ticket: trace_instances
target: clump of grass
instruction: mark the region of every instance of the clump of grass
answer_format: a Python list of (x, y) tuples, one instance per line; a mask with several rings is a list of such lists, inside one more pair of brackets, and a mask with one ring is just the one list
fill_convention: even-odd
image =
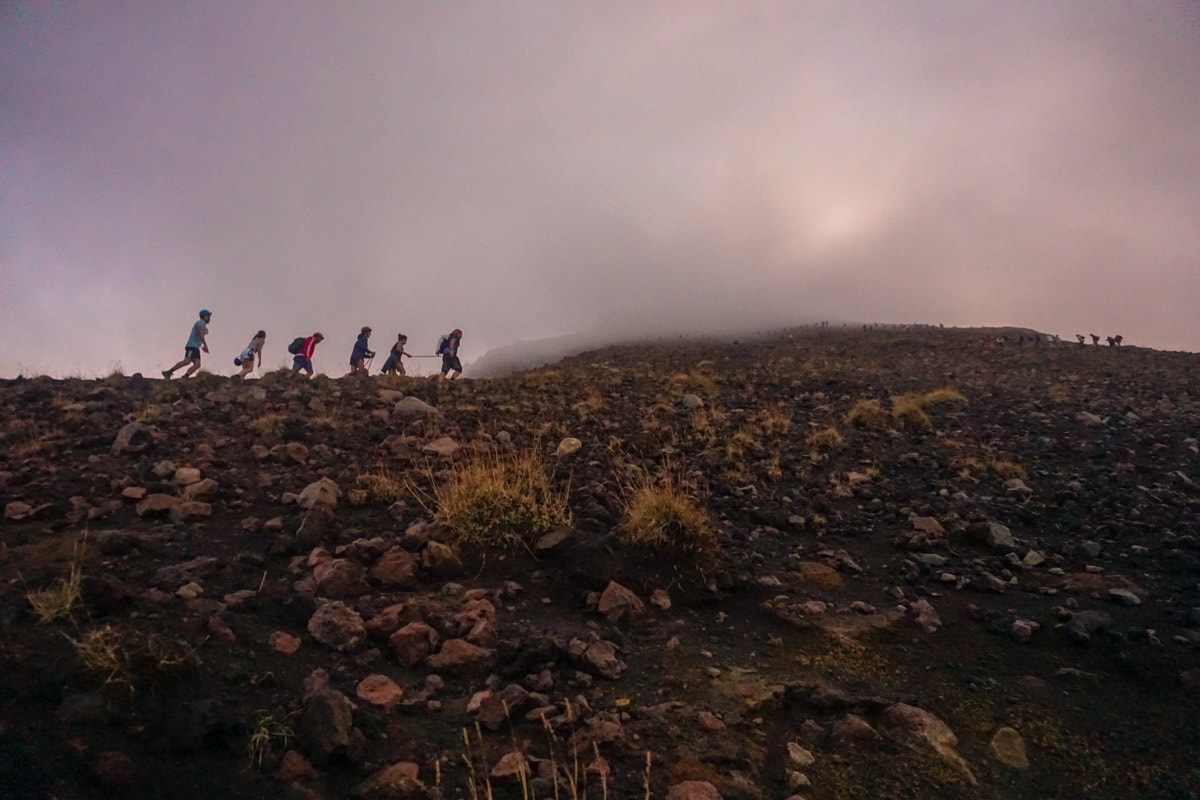
[(830, 426), (823, 429), (810, 433), (806, 439), (807, 446), (817, 449), (832, 450), (841, 448), (845, 443), (845, 439), (836, 427)]
[(43, 591), (26, 593), (26, 598), (38, 619), (44, 623), (49, 623), (62, 617), (68, 616), (81, 597), (82, 563), (86, 554), (86, 545), (87, 531), (83, 532), (79, 541), (75, 543), (72, 559), (67, 577), (58, 579), (52, 587)]
[(357, 475), (356, 482), (358, 487), (366, 492), (365, 499), (375, 502), (390, 503), (396, 502), (405, 496), (408, 492), (406, 481), (401, 477), (385, 467), (374, 472)]
[(343, 428), (344, 424), (339, 410), (331, 410), (319, 413), (311, 417), (309, 421), (313, 426), (330, 430), (339, 430)]
[(668, 380), (668, 388), (671, 395), (677, 397), (681, 396), (687, 392), (694, 392), (712, 396), (716, 394), (718, 389), (717, 382), (711, 371), (711, 366), (706, 364), (689, 371), (682, 371), (672, 374)]
[(967, 403), (966, 397), (956, 388), (952, 386), (944, 386), (933, 390), (923, 395), (923, 403), (925, 407), (950, 404), (963, 404)]
[(733, 433), (725, 443), (725, 454), (727, 459), (732, 462), (737, 462), (743, 459), (748, 449), (756, 445), (754, 430), (743, 427)]
[(435, 520), (456, 532), (463, 541), (507, 548), (530, 545), (537, 536), (554, 528), (570, 524), (571, 518), (566, 492), (555, 486), (540, 454), (535, 450), (509, 455), (488, 455), (475, 457), (454, 468), (448, 480), (434, 480)]
[(604, 397), (598, 390), (592, 390), (579, 402), (574, 405), (573, 409), (581, 419), (587, 419), (596, 415), (605, 408), (606, 402)]
[(113, 625), (106, 625), (84, 634), (80, 640), (70, 639), (87, 670), (103, 678), (104, 685), (126, 686), (131, 693), (140, 688), (161, 683), (194, 663), (194, 655), (190, 648), (155, 635)]
[(989, 466), (992, 471), (997, 475), (1004, 478), (1016, 478), (1025, 479), (1027, 475), (1026, 471), (1021, 465), (1010, 459), (1005, 458), (1001, 458), (992, 461)]
[(792, 423), (791, 414), (781, 406), (776, 406), (767, 409), (760, 413), (759, 418), (760, 427), (765, 434), (772, 435), (782, 435), (788, 432)]
[(907, 393), (893, 398), (891, 416), (900, 426), (913, 430), (926, 430), (932, 427), (932, 422), (924, 410), (925, 404), (923, 395)]
[(845, 416), (846, 423), (857, 428), (881, 428), (886, 426), (888, 416), (877, 399), (859, 399), (851, 408)]
[(675, 480), (668, 478), (660, 482), (642, 481), (626, 491), (623, 520), (618, 529), (618, 537), (622, 544), (634, 549), (701, 562), (709, 560), (717, 551), (719, 544), (714, 527), (708, 514), (697, 502), (680, 488)]
[(295, 713), (281, 716), (273, 712), (260, 711), (258, 719), (250, 735), (247, 751), (251, 764), (256, 768), (261, 768), (263, 760), (274, 755), (277, 742), (280, 749), (286, 748), (294, 733), (290, 723)]
[(272, 411), (267, 411), (250, 420), (248, 424), (254, 430), (264, 434), (278, 434), (282, 432), (283, 426), (286, 418), (284, 414)]

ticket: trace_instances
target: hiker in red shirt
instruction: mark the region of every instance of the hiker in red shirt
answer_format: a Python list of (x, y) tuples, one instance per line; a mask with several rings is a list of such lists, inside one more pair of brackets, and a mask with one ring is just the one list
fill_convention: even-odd
[(313, 335), (305, 339), (301, 349), (294, 356), (292, 371), (295, 374), (303, 369), (310, 378), (313, 374), (313, 367), (312, 358), (314, 354), (316, 345), (324, 339), (323, 334), (316, 331)]

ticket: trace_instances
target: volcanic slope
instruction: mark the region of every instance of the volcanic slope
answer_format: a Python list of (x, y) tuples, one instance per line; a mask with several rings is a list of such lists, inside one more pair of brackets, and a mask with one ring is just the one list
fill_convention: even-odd
[(0, 382), (0, 538), (0, 797), (281, 797), (1063, 798), (1192, 797), (1199, 793), (1200, 582), (1200, 355), (1003, 340), (977, 330), (855, 330), (808, 328), (737, 342), (679, 340), (596, 350), (508, 378), (448, 383), (399, 378), (295, 380), (279, 372), (246, 384), (211, 375), (173, 382), (116, 376), (97, 381), (30, 379)]

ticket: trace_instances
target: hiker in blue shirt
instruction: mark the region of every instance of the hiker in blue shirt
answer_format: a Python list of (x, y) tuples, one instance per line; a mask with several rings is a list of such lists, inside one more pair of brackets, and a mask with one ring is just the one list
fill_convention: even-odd
[(361, 330), (354, 345), (350, 359), (351, 374), (355, 374), (359, 372), (366, 374), (368, 370), (365, 364), (366, 359), (374, 359), (375, 353), (369, 349), (368, 340), (371, 334), (372, 330), (369, 326), (364, 326)]
[(162, 376), (166, 379), (171, 379), (173, 372), (186, 365), (192, 364), (183, 377), (189, 377), (199, 370), (201, 365), (201, 351), (208, 354), (209, 350), (206, 342), (206, 338), (208, 330), (207, 325), (211, 318), (211, 311), (204, 309), (199, 312), (199, 318), (193, 325), (185, 347), (185, 358), (169, 369), (161, 372)]

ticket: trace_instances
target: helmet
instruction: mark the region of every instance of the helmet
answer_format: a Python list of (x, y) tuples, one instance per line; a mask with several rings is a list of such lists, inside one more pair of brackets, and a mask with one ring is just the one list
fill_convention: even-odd
[(207, 309), (203, 309), (199, 312), (199, 316), (212, 316), (212, 312)]
[(364, 326), (361, 330), (362, 333), (368, 333), (372, 332), (372, 329), (368, 326)]

